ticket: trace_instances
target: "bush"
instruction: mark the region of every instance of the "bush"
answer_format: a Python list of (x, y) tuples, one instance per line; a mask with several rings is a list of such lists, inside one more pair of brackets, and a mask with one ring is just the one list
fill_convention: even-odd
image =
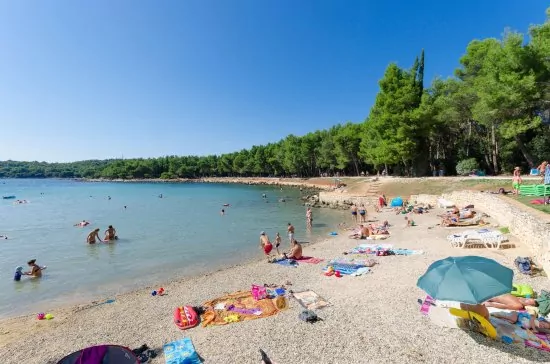
[(470, 158), (461, 161), (457, 163), (456, 167), (456, 171), (458, 175), (467, 175), (471, 173), (473, 171), (477, 170), (479, 167), (478, 163), (475, 158)]

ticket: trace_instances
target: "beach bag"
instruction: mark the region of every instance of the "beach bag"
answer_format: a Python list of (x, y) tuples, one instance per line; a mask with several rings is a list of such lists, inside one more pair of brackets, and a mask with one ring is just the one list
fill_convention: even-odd
[(255, 300), (259, 300), (263, 299), (267, 297), (267, 292), (265, 287), (260, 286), (256, 285), (252, 285), (251, 290), (252, 295)]
[(196, 311), (193, 307), (189, 306), (183, 306), (175, 308), (174, 313), (174, 322), (177, 327), (183, 330), (191, 328), (199, 324), (199, 320), (198, 315)]
[(301, 312), (299, 316), (299, 319), (305, 322), (312, 323), (314, 323), (321, 320), (316, 314), (316, 313), (310, 310), (305, 310)]
[(522, 284), (512, 284), (513, 288), (511, 292), (511, 294), (517, 297), (524, 297), (524, 298), (528, 296), (530, 297), (534, 297), (534, 292), (532, 287), (528, 285)]
[(140, 363), (138, 359), (130, 349), (126, 347), (115, 345), (100, 345), (86, 348), (72, 353), (66, 356), (56, 363), (59, 364), (87, 364), (106, 363), (129, 364), (138, 364)]
[(514, 262), (516, 266), (520, 272), (521, 273), (530, 275), (532, 272), (531, 266), (531, 262), (529, 258), (521, 257), (517, 257)]
[(202, 362), (196, 351), (192, 342), (190, 338), (185, 337), (180, 340), (175, 341), (164, 345), (165, 363), (168, 364), (201, 364)]

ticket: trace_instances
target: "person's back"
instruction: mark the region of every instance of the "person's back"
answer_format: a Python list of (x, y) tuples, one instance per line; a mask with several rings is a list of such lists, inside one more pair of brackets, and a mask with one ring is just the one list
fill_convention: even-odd
[(300, 244), (296, 241), (294, 241), (294, 244), (291, 250), (291, 257), (294, 259), (301, 259), (303, 255), (303, 252), (301, 244)]

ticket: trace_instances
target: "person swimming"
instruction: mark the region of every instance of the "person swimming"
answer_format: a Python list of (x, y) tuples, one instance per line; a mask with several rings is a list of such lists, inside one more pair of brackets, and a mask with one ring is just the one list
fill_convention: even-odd
[(45, 267), (41, 267), (36, 264), (36, 259), (33, 259), (27, 262), (28, 266), (29, 264), (30, 270), (21, 274), (26, 275), (36, 278), (43, 276), (42, 275), (42, 270), (46, 268)]
[(95, 244), (96, 242), (96, 237), (101, 243), (102, 241), (100, 237), (99, 238), (99, 233), (100, 229), (98, 228), (96, 228), (96, 229), (89, 233), (86, 240), (88, 244)]
[(118, 236), (116, 234), (116, 229), (111, 225), (110, 224), (107, 230), (105, 230), (105, 234), (104, 241), (117, 240), (118, 238)]
[(226, 210), (222, 209), (221, 208), (220, 215), (224, 216), (225, 215), (225, 211)]
[(82, 221), (74, 225), (76, 227), (84, 227), (90, 224), (90, 223), (85, 220), (82, 220)]

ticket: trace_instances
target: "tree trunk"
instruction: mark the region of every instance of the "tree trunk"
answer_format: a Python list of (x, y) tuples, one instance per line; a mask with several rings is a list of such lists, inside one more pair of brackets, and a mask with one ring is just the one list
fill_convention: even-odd
[(529, 152), (525, 146), (519, 135), (516, 135), (515, 138), (517, 144), (522, 153), (530, 168), (534, 168), (535, 167), (533, 159)]
[(356, 175), (359, 176), (360, 174), (358, 165), (357, 160), (357, 158), (353, 157), (352, 160), (353, 160), (356, 172)]
[(493, 170), (495, 175), (499, 173), (498, 164), (498, 149), (496, 137), (496, 130), (495, 123), (491, 123), (491, 144), (492, 148), (491, 149)]

